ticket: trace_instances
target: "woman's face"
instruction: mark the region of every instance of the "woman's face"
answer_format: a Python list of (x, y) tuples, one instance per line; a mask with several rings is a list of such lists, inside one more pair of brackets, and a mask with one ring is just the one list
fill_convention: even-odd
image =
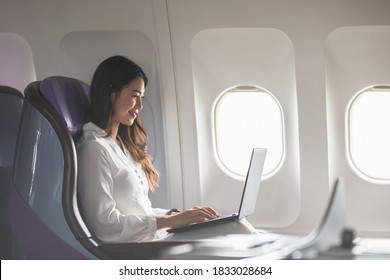
[(115, 126), (121, 124), (131, 126), (138, 115), (140, 111), (143, 108), (142, 103), (142, 98), (144, 97), (145, 87), (144, 80), (138, 77), (133, 79), (130, 83), (121, 90), (118, 95), (112, 93), (111, 99), (113, 103), (114, 109), (112, 119), (112, 125)]

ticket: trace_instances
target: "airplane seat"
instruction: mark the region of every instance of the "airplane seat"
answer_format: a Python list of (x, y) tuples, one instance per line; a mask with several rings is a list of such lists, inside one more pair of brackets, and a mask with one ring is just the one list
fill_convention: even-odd
[[(76, 79), (66, 77), (54, 76), (31, 84), (25, 89), (26, 102), (25, 111), (19, 139), (22, 143), (18, 143), (18, 152), (25, 160), (19, 162), (14, 176), (21, 196), (47, 226), (55, 235), (51, 234), (53, 241), (52, 247), (65, 246), (60, 241), (70, 244), (69, 253), (70, 258), (72, 253), (70, 249), (80, 246), (94, 256), (101, 259), (144, 259), (156, 257), (160, 249), (177, 244), (168, 242), (123, 243), (115, 244), (102, 242), (91, 234), (82, 217), (77, 198), (77, 155), (75, 143), (82, 134), (82, 126), (87, 120), (87, 111), (89, 104), (88, 85)], [(22, 179), (18, 174), (23, 172), (29, 174)], [(49, 256), (59, 257), (53, 253)]]
[(85, 224), (81, 214), (77, 197), (77, 156), (75, 148), (75, 144), (81, 136), (83, 126), (87, 121), (87, 115), (90, 102), (88, 93), (89, 89), (89, 85), (79, 80), (73, 78), (58, 76), (53, 76), (42, 80), (39, 86), (39, 91), (32, 92), (33, 94), (42, 96), (55, 111), (47, 111), (53, 118), (52, 126), (60, 138), (60, 145), (63, 151), (64, 157), (64, 176), (62, 188), (62, 204), (65, 218), (76, 238), (87, 249), (96, 256), (106, 258), (106, 256), (101, 254), (96, 248), (97, 244), (94, 240), (90, 232)]
[[(13, 238), (13, 245), (16, 249), (13, 258), (18, 259), (89, 259), (94, 257), (75, 238), (68, 224), (63, 207), (63, 201), (66, 194), (63, 190), (63, 184), (71, 184), (73, 174), (69, 164), (69, 151), (64, 147), (68, 147), (67, 143), (73, 143), (69, 134), (63, 134), (53, 123), (64, 123), (54, 112), (53, 106), (40, 94), (40, 87), (45, 84), (40, 81), (36, 81), (29, 84), (24, 91), (25, 97), (20, 122), (20, 127), (16, 143), (14, 167), (12, 177), (14, 186), (10, 189), (9, 220)], [(66, 102), (58, 98), (57, 103)]]
[(19, 125), (20, 118), (22, 110), (24, 96), (20, 91), (12, 87), (0, 85), (0, 126), (2, 131), (0, 138), (0, 249), (0, 259), (11, 259), (11, 235), (9, 223), (7, 218), (8, 214), (9, 193), (12, 183), (12, 171), (14, 159), (15, 146)]

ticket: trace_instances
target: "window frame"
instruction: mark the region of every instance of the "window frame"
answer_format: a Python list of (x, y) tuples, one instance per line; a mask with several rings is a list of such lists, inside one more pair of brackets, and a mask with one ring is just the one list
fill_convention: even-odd
[(281, 168), (284, 162), (286, 154), (286, 142), (285, 135), (286, 137), (284, 115), (283, 109), (280, 103), (274, 94), (262, 87), (255, 85), (239, 85), (237, 86), (233, 86), (223, 91), (215, 100), (212, 109), (212, 117), (213, 115), (212, 124), (213, 148), (216, 161), (218, 165), (224, 173), (231, 177), (239, 180), (244, 181), (246, 177), (246, 171), (242, 175), (228, 167), (222, 159), (218, 145), (218, 122), (217, 117), (218, 107), (220, 106), (221, 102), (228, 94), (240, 92), (256, 92), (266, 94), (274, 101), (278, 109), (279, 113), (281, 128), (281, 146), (280, 157), (278, 160), (276, 165), (266, 173), (263, 173), (262, 180), (266, 180), (274, 176)]
[(364, 171), (359, 165), (355, 156), (356, 152), (352, 150), (353, 143), (351, 131), (352, 127), (351, 123), (353, 115), (352, 117), (354, 107), (358, 101), (364, 94), (368, 94), (371, 92), (388, 92), (390, 95), (390, 85), (377, 85), (375, 86), (369, 86), (357, 92), (350, 100), (347, 106), (345, 115), (345, 135), (346, 155), (349, 165), (354, 172), (360, 177), (368, 182), (382, 185), (390, 183), (390, 173), (388, 178), (378, 178), (371, 175)]

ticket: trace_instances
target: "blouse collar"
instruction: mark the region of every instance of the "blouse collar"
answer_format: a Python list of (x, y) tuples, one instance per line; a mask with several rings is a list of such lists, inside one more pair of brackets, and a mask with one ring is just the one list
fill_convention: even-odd
[(92, 122), (87, 122), (83, 127), (83, 132), (85, 133), (92, 132), (96, 134), (97, 136), (102, 137), (107, 137), (108, 135), (105, 131), (98, 126), (96, 125)]

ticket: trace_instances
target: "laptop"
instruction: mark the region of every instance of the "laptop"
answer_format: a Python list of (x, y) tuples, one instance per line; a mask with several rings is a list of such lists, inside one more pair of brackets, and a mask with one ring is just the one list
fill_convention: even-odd
[(218, 218), (195, 223), (179, 227), (168, 229), (167, 232), (171, 233), (175, 233), (186, 232), (192, 230), (203, 228), (216, 225), (223, 223), (232, 222), (239, 220), (248, 216), (254, 213), (256, 205), (258, 194), (259, 189), (261, 184), (261, 180), (266, 156), (267, 148), (254, 148), (252, 151), (251, 158), (245, 182), (238, 212), (222, 216)]

